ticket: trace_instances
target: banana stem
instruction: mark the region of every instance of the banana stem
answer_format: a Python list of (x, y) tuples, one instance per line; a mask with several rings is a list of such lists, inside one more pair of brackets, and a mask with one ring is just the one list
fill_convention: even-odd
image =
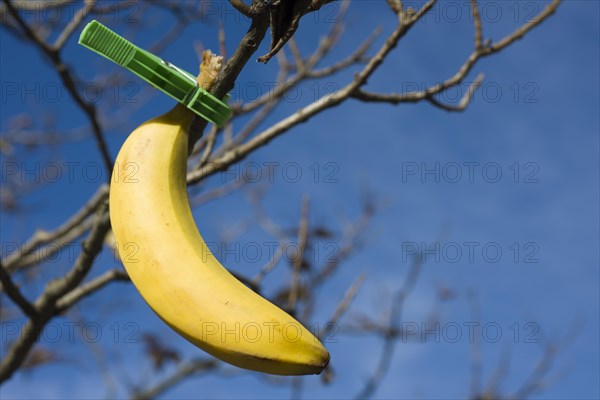
[(197, 80), (199, 86), (208, 91), (210, 91), (222, 67), (223, 63), (223, 57), (217, 55), (213, 53), (209, 50), (205, 50), (202, 55), (202, 62), (200, 66), (200, 71)]
[[(223, 65), (223, 57), (215, 54), (209, 50), (205, 50), (202, 54), (202, 60), (199, 73), (197, 77), (197, 82), (199, 86), (205, 90), (210, 91)], [(188, 139), (188, 157), (193, 150), (194, 145), (200, 138), (202, 134), (202, 130), (190, 129)]]

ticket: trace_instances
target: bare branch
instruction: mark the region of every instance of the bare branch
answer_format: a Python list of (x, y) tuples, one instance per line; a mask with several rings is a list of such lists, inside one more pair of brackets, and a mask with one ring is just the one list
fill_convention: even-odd
[(187, 179), (189, 185), (199, 181), (205, 177), (223, 169), (232, 164), (241, 160), (254, 150), (265, 145), (273, 139), (295, 126), (308, 120), (315, 115), (340, 104), (351, 96), (359, 87), (363, 85), (372, 74), (381, 64), (387, 55), (396, 47), (398, 42), (410, 29), (434, 4), (436, 0), (430, 0), (418, 11), (403, 23), (398, 25), (396, 29), (363, 69), (358, 73), (353, 81), (336, 93), (326, 95), (273, 125), (247, 142), (227, 152), (209, 164), (200, 169), (189, 172)]
[[(471, 385), (470, 390), (471, 398), (475, 398), (481, 393), (482, 381), (482, 373), (483, 369), (482, 364), (482, 344), (479, 335), (475, 335), (474, 340), (470, 342), (471, 354)], [(468, 299), (471, 309), (471, 316), (474, 321), (481, 321), (481, 315), (476, 297), (474, 291), (468, 291)]]
[[(26, 265), (40, 261), (41, 257), (34, 256), (32, 261), (28, 256), (39, 247), (50, 243), (54, 243), (53, 248), (44, 252), (47, 253), (54, 249), (59, 250), (60, 246), (55, 244), (57, 240), (68, 243), (83, 234), (81, 227), (83, 223), (106, 199), (108, 195), (108, 185), (103, 184), (92, 197), (80, 210), (54, 231), (47, 231), (39, 230), (35, 232), (33, 236), (14, 253), (6, 257), (3, 261), (8, 272), (12, 272)], [(75, 231), (75, 235), (67, 235)]]
[(416, 283), (422, 269), (423, 263), (423, 257), (418, 253), (414, 258), (401, 289), (397, 291), (394, 297), (391, 308), (383, 346), (380, 355), (379, 361), (373, 373), (363, 388), (355, 398), (358, 399), (366, 399), (372, 396), (389, 369), (395, 348), (397, 334), (400, 330), (398, 327), (401, 320), (405, 302), (412, 291)]
[[(51, 10), (63, 7), (74, 1), (75, 0), (55, 0), (57, 1), (39, 3), (41, 2), (22, 1), (14, 2), (13, 6), (20, 10), (33, 11), (37, 11), (41, 8), (45, 11)], [(0, 16), (2, 16), (2, 13), (6, 11), (4, 6), (0, 4)]]
[[(288, 46), (293, 57), (295, 65), (298, 71), (303, 71), (306, 69), (305, 62), (304, 58), (303, 58), (294, 38), (295, 37), (291, 37), (288, 43)], [(283, 53), (282, 51), (281, 53), (277, 53), (279, 54)]]
[(39, 247), (30, 252), (19, 260), (16, 264), (12, 265), (9, 271), (12, 272), (25, 269), (39, 264), (50, 259), (61, 251), (66, 247), (71, 245), (79, 238), (92, 228), (94, 222), (92, 218), (86, 218), (63, 235), (55, 238), (47, 242), (47, 245)]
[[(426, 100), (438, 107), (448, 111), (461, 111), (465, 109), (469, 103), (474, 91), (479, 85), (472, 84), (467, 95), (463, 97), (457, 106), (447, 105), (435, 100), (433, 96), (462, 83), (467, 75), (479, 60), (486, 57), (499, 52), (515, 41), (521, 38), (535, 27), (545, 20), (555, 12), (561, 0), (553, 0), (539, 15), (519, 28), (514, 32), (498, 42), (487, 45), (482, 44), (473, 51), (454, 75), (441, 83), (432, 86), (422, 91), (399, 93), (392, 93), (386, 94), (370, 92), (363, 89), (359, 88), (351, 95), (355, 98), (367, 102), (385, 102), (393, 104), (417, 102)], [(481, 30), (478, 26), (480, 18), (475, 17), (476, 33), (476, 44), (478, 36), (482, 41), (481, 34)]]
[(470, 84), (466, 92), (461, 99), (458, 104), (455, 105), (443, 103), (432, 97), (427, 98), (428, 101), (435, 106), (446, 111), (453, 112), (462, 112), (467, 108), (471, 101), (477, 89), (483, 81), (485, 75), (480, 74), (476, 77), (475, 81)]
[(123, 270), (109, 270), (103, 274), (76, 288), (61, 297), (56, 303), (57, 312), (59, 313), (71, 307), (82, 299), (92, 294), (113, 281), (129, 281), (129, 275)]
[(313, 286), (317, 286), (321, 284), (336, 271), (340, 264), (348, 258), (359, 247), (357, 243), (359, 237), (365, 230), (373, 217), (374, 209), (368, 204), (363, 207), (363, 211), (356, 221), (351, 224), (346, 230), (340, 248), (335, 257), (327, 261), (313, 278), (312, 283)]
[(15, 285), (10, 276), (1, 261), (0, 264), (0, 281), (2, 284), (2, 288), (11, 299), (17, 304), (24, 314), (31, 318), (35, 317), (37, 313), (32, 304), (24, 297), (19, 288)]
[(475, 50), (480, 50), (483, 45), (483, 41), (482, 24), (478, 4), (478, 0), (471, 0), (471, 5), (472, 15), (474, 20), (475, 36)]
[(3, 0), (7, 9), (9, 13), (15, 20), (17, 24), (22, 30), (27, 38), (36, 44), (44, 53), (49, 54), (56, 52), (43, 39), (39, 37), (35, 31), (21, 18), (18, 12), (13, 4), (11, 0)]
[(20, 335), (10, 346), (3, 359), (0, 363), (0, 382), (9, 379), (25, 360), (27, 355), (35, 343), (44, 326), (56, 313), (56, 302), (59, 297), (72, 290), (82, 281), (89, 271), (95, 258), (101, 250), (104, 238), (110, 227), (108, 204), (105, 203), (96, 216), (96, 222), (89, 236), (83, 244), (81, 253), (69, 272), (64, 276), (48, 283), (42, 294), (36, 301), (34, 306), (38, 312), (35, 318), (30, 319), (22, 329)]
[[(280, 67), (279, 75), (276, 81), (278, 84), (274, 90), (266, 93), (257, 99), (248, 104), (242, 105), (239, 109), (233, 111), (238, 115), (252, 111), (266, 104), (278, 101), (291, 89), (306, 79), (322, 78), (340, 70), (346, 65), (350, 66), (345, 59), (337, 66), (333, 68), (328, 72), (325, 68), (321, 71), (315, 71), (314, 68), (333, 47), (338, 42), (343, 29), (343, 19), (350, 2), (345, 2), (340, 12), (340, 17), (332, 27), (329, 32), (321, 41), (313, 53), (305, 61), (295, 46), (295, 42), (293, 38), (290, 39), (290, 49), (294, 55), (297, 73), (288, 79), (284, 79), (288, 74), (292, 68), (285, 59), (284, 52), (278, 52)], [(364, 44), (359, 47), (355, 54), (362, 51)], [(368, 50), (364, 48), (364, 53)]]
[(308, 241), (308, 228), (309, 210), (310, 202), (309, 198), (306, 194), (302, 200), (300, 221), (298, 230), (297, 249), (296, 257), (293, 260), (291, 281), (287, 307), (290, 312), (294, 314), (297, 304), (300, 287), (300, 274), (304, 259), (304, 254)]
[(545, 348), (543, 355), (530, 375), (514, 395), (510, 396), (510, 398), (519, 399), (524, 399), (529, 397), (544, 387), (544, 378), (546, 377), (554, 363), (558, 350), (556, 346), (552, 344), (548, 344)]
[(124, 10), (131, 6), (134, 2), (103, 2), (102, 6), (95, 5), (92, 12), (97, 15), (106, 15)]
[(216, 140), (216, 136), (219, 130), (219, 129), (215, 124), (210, 131), (206, 139), (204, 146), (203, 154), (202, 154), (197, 167), (195, 168), (199, 168), (206, 164), (211, 154)]
[[(252, 134), (255, 130), (271, 113), (279, 103), (282, 97), (280, 96), (273, 96), (258, 112), (253, 115), (251, 120), (247, 123), (233, 139), (226, 143), (216, 152), (215, 156), (220, 156), (228, 149), (243, 142), (246, 138)], [(284, 84), (280, 87), (285, 87), (285, 82), (289, 72), (289, 66), (285, 59), (284, 53), (280, 52), (277, 56), (279, 62), (280, 68), (276, 81), (279, 84)]]
[(387, 2), (389, 6), (392, 10), (395, 13), (400, 16), (403, 12), (403, 8), (402, 1), (400, 0), (387, 0)]
[(269, 116), (279, 103), (278, 100), (282, 98), (280, 97), (276, 100), (270, 101), (255, 114), (253, 115), (251, 120), (245, 125), (235, 137), (230, 145), (235, 145), (241, 143), (254, 132), (259, 125)]
[(527, 33), (547, 19), (549, 17), (555, 13), (562, 0), (554, 0), (549, 4), (536, 16), (519, 28), (516, 31), (497, 42), (492, 44), (487, 51), (486, 56), (502, 50), (514, 42), (524, 37)]
[(230, 4), (239, 12), (245, 16), (249, 17), (253, 17), (253, 13), (250, 6), (249, 6), (242, 0), (229, 0)]
[(89, 271), (95, 258), (101, 252), (105, 236), (110, 229), (110, 223), (108, 209), (108, 204), (104, 203), (97, 213), (94, 226), (89, 236), (82, 244), (82, 250), (80, 255), (69, 272), (63, 277), (49, 282), (40, 298), (36, 302), (36, 306), (43, 307), (53, 308), (57, 299), (74, 289), (85, 277)]
[(279, 263), (283, 255), (283, 243), (280, 243), (272, 259), (267, 262), (255, 276), (252, 281), (255, 285), (259, 285), (267, 274), (273, 270)]
[(218, 367), (218, 361), (211, 359), (207, 360), (197, 359), (180, 364), (175, 372), (155, 385), (143, 391), (136, 392), (132, 393), (132, 399), (137, 400), (150, 399), (155, 398), (162, 394), (186, 378), (190, 377), (190, 376), (211, 371)]
[(241, 187), (247, 184), (247, 180), (243, 178), (233, 180), (219, 187), (212, 189), (190, 199), (190, 207), (195, 207), (226, 196), (232, 193)]
[(221, 71), (214, 86), (210, 92), (220, 99), (231, 90), (239, 74), (243, 68), (264, 38), (268, 25), (268, 16), (266, 12), (266, 8), (260, 8), (254, 17), (251, 25), (245, 36), (244, 36), (235, 52)]
[(307, 76), (311, 78), (320, 78), (331, 75), (352, 65), (360, 62), (364, 62), (368, 60), (366, 53), (370, 48), (375, 40), (381, 34), (381, 29), (378, 28), (358, 47), (356, 51), (344, 59), (329, 66), (307, 72)]
[(88, 14), (92, 11), (95, 6), (96, 0), (85, 0), (82, 8), (77, 11), (64, 29), (60, 34), (54, 43), (53, 48), (56, 52), (62, 50), (63, 46), (73, 33), (79, 26)]
[(51, 47), (44, 41), (36, 35), (36, 34), (21, 17), (10, 0), (3, 0), (10, 14), (17, 22), (26, 35), (34, 44), (38, 46), (47, 57), (53, 64), (61, 79), (64, 87), (68, 90), (77, 104), (87, 116), (92, 126), (92, 131), (99, 151), (107, 173), (107, 180), (109, 180), (112, 172), (113, 164), (112, 159), (109, 153), (96, 112), (96, 107), (91, 103), (87, 102), (77, 90), (77, 85), (68, 66), (64, 63), (60, 55), (59, 51)]
[[(222, 98), (232, 89), (239, 74), (243, 68), (255, 52), (262, 41), (268, 28), (268, 16), (266, 3), (260, 2), (253, 4), (253, 16), (251, 25), (235, 52), (220, 72), (213, 87), (209, 91), (218, 98)], [(207, 120), (200, 118), (196, 118), (190, 130), (192, 136), (196, 134), (199, 138), (207, 125)], [(194, 147), (192, 142), (190, 148)]]
[[(494, 373), (490, 377), (488, 382), (485, 388), (485, 393), (498, 393), (499, 387), (502, 381), (504, 380), (508, 373), (510, 360), (510, 352), (508, 348), (502, 352)], [(495, 395), (496, 397), (499, 395)]]
[(366, 274), (362, 272), (348, 289), (345, 294), (342, 300), (338, 305), (332, 316), (326, 324), (325, 326), (325, 330), (320, 334), (320, 338), (326, 337), (348, 309), (366, 278)]
[(265, 212), (260, 202), (261, 194), (254, 191), (248, 195), (248, 200), (251, 204), (257, 217), (259, 225), (267, 232), (280, 241), (280, 244), (287, 241), (287, 234), (282, 227), (275, 223)]
[(222, 21), (219, 25), (218, 37), (219, 47), (219, 52), (221, 56), (225, 59), (227, 58), (226, 34), (225, 31), (224, 24)]
[(166, 49), (178, 38), (188, 25), (189, 20), (185, 14), (176, 14), (176, 22), (173, 24), (168, 32), (158, 40), (151, 45), (148, 49), (151, 52), (155, 54), (160, 54)]
[(344, 24), (342, 23), (350, 5), (350, 1), (345, 1), (341, 3), (336, 22), (333, 25), (328, 34), (321, 39), (319, 45), (307, 61), (307, 67), (310, 69), (314, 68), (318, 62), (322, 60), (324, 56), (330, 52), (333, 47), (337, 44), (343, 32)]

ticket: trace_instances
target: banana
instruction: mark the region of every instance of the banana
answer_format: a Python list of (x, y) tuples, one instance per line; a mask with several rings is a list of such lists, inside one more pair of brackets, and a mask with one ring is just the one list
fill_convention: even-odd
[(214, 356), (228, 363), (246, 369), (279, 375), (319, 374), (329, 362), (329, 353), (313, 334), (288, 314), (247, 287), (227, 271), (213, 255), (197, 229), (190, 209), (186, 188), (186, 170), (188, 151), (188, 131), (194, 114), (184, 106), (179, 104), (170, 111), (139, 126), (128, 136), (117, 157), (110, 187), (110, 218), (120, 257), (134, 285), (155, 313), (168, 325), (187, 340)]

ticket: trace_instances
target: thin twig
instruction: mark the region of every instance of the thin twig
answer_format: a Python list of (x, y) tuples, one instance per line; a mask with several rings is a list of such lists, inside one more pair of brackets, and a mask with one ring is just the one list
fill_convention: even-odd
[[(24, 265), (30, 265), (30, 263), (40, 261), (41, 257), (33, 257), (33, 261), (28, 261), (29, 255), (41, 246), (51, 243), (55, 244), (52, 248), (44, 252), (45, 255), (53, 250), (58, 251), (60, 246), (56, 245), (56, 241), (63, 239), (61, 242), (68, 243), (83, 234), (82, 224), (106, 199), (108, 195), (108, 185), (102, 184), (89, 201), (76, 213), (54, 231), (37, 230), (33, 236), (14, 253), (6, 257), (3, 261), (8, 272), (13, 272)], [(76, 230), (76, 235), (66, 238), (67, 235)]]
[(476, 91), (484, 80), (484, 74), (480, 74), (476, 77), (475, 81), (470, 84), (466, 92), (461, 99), (456, 105), (444, 103), (436, 99), (432, 96), (427, 98), (427, 102), (428, 101), (435, 106), (446, 111), (453, 112), (461, 112), (465, 110), (469, 106)]
[(55, 41), (53, 45), (54, 50), (58, 51), (62, 50), (63, 46), (73, 33), (77, 29), (81, 23), (85, 18), (93, 9), (97, 0), (85, 0), (83, 5), (74, 15), (67, 25), (63, 30)]
[(526, 34), (539, 25), (549, 17), (555, 13), (562, 0), (554, 0), (549, 4), (536, 16), (512, 33), (497, 42), (491, 44), (485, 55), (489, 55), (502, 50), (518, 40), (523, 38)]
[[(216, 152), (215, 156), (219, 156), (231, 147), (242, 143), (247, 137), (251, 135), (258, 126), (268, 117), (278, 104), (282, 97), (273, 96), (273, 98), (262, 107), (242, 129), (227, 146), (223, 146)], [(279, 86), (284, 85), (289, 72), (289, 66), (285, 59), (284, 52), (279, 52), (277, 57), (280, 67), (277, 77), (275, 81)]]
[[(315, 71), (316, 66), (331, 50), (338, 41), (343, 30), (343, 19), (350, 2), (345, 2), (340, 13), (340, 17), (325, 36), (311, 55), (304, 61), (298, 51), (297, 57), (301, 58), (302, 67), (296, 65), (298, 72), (287, 80), (279, 79), (275, 80), (278, 84), (274, 90), (268, 92), (249, 103), (242, 105), (236, 113), (239, 114), (250, 112), (268, 103), (279, 100), (284, 95), (291, 89), (295, 87), (304, 80), (324, 77), (328, 75), (325, 70), (321, 71)], [(287, 62), (284, 52), (279, 52), (282, 56), (279, 58), (280, 66), (279, 76), (286, 76), (292, 68)], [(331, 70), (331, 74), (338, 71), (342, 68), (336, 67)], [(362, 52), (365, 43), (358, 48), (357, 52)], [(293, 37), (290, 41), (292, 46), (294, 46)], [(365, 41), (368, 43), (372, 35)]]
[(206, 373), (213, 370), (218, 366), (218, 362), (212, 359), (207, 360), (198, 359), (183, 363), (178, 366), (176, 371), (151, 387), (142, 391), (134, 391), (131, 396), (132, 399), (137, 400), (151, 399), (159, 396), (186, 378), (201, 373)]
[(332, 75), (354, 64), (367, 61), (368, 59), (366, 53), (371, 47), (376, 38), (379, 36), (382, 30), (378, 28), (373, 31), (373, 32), (356, 50), (356, 51), (344, 59), (326, 67), (309, 71), (306, 75), (311, 78), (320, 78)]
[[(269, 25), (268, 12), (267, 4), (260, 2), (260, 4), (254, 2), (252, 8), (252, 22), (247, 32), (242, 39), (236, 50), (232, 56), (221, 70), (213, 86), (209, 92), (218, 98), (223, 98), (234, 86), (236, 80), (245, 65), (256, 51), (259, 45), (263, 40)], [(190, 130), (190, 135), (200, 138), (207, 125), (207, 120), (200, 118), (196, 118), (193, 123)], [(190, 148), (195, 144), (191, 143)]]
[[(470, 342), (471, 355), (471, 386), (470, 388), (471, 398), (474, 398), (481, 393), (482, 381), (482, 373), (483, 369), (482, 362), (482, 344), (480, 339), (480, 335), (475, 335), (474, 340)], [(481, 314), (475, 294), (473, 291), (469, 291), (468, 298), (471, 308), (471, 316), (474, 321), (481, 321)]]
[(478, 50), (482, 48), (483, 42), (482, 23), (479, 10), (478, 0), (471, 0), (471, 9), (474, 22), (475, 34), (475, 49)]
[(336, 252), (335, 256), (328, 259), (315, 275), (312, 279), (312, 285), (316, 287), (320, 285), (337, 270), (340, 264), (348, 258), (352, 253), (356, 251), (359, 246), (357, 242), (359, 237), (367, 228), (374, 214), (374, 210), (370, 205), (365, 205), (361, 214), (346, 230), (340, 248)]
[(0, 382), (9, 379), (25, 360), (27, 355), (35, 343), (46, 324), (57, 313), (56, 302), (61, 296), (74, 289), (85, 277), (91, 268), (96, 257), (102, 249), (104, 239), (110, 227), (108, 204), (104, 203), (103, 207), (99, 210), (95, 218), (95, 224), (90, 234), (82, 245), (82, 251), (69, 272), (64, 276), (49, 282), (34, 304), (37, 313), (34, 318), (29, 319), (26, 325), (21, 329), (21, 333), (15, 341), (9, 347), (0, 363)]
[(556, 346), (552, 344), (548, 344), (545, 348), (543, 355), (529, 376), (518, 390), (509, 398), (516, 399), (526, 399), (535, 393), (544, 386), (544, 379), (548, 374), (554, 363), (558, 350)]
[(493, 374), (491, 375), (487, 384), (485, 388), (484, 395), (486, 394), (495, 398), (499, 398), (499, 388), (502, 382), (506, 377), (508, 373), (509, 369), (510, 359), (510, 348), (507, 347), (500, 356), (500, 359)]
[(403, 7), (402, 2), (401, 0), (387, 0), (388, 5), (392, 10), (395, 13), (400, 16), (401, 15), (403, 11)]
[(366, 278), (366, 273), (361, 273), (347, 290), (344, 295), (341, 301), (336, 308), (333, 314), (329, 320), (325, 325), (325, 329), (321, 332), (319, 332), (319, 338), (323, 339), (327, 337), (329, 333), (333, 330), (335, 326), (347, 310), (357, 294), (360, 289)]
[(271, 272), (279, 263), (283, 255), (283, 249), (284, 247), (282, 243), (280, 243), (274, 255), (261, 269), (252, 279), (252, 281), (255, 285), (259, 285), (269, 272)]
[(368, 399), (373, 395), (389, 369), (395, 348), (397, 333), (399, 331), (398, 327), (401, 320), (405, 302), (412, 291), (420, 274), (423, 264), (423, 257), (419, 254), (414, 257), (407, 275), (401, 288), (395, 295), (391, 307), (388, 324), (384, 338), (384, 343), (380, 355), (379, 361), (372, 375), (355, 398), (358, 399)]
[(225, 59), (227, 59), (226, 35), (224, 25), (225, 24), (221, 21), (219, 25), (218, 37), (219, 47), (219, 54)]
[(93, 135), (95, 140), (107, 173), (107, 181), (109, 181), (112, 172), (113, 164), (106, 142), (103, 136), (102, 129), (98, 120), (96, 107), (91, 103), (85, 100), (78, 91), (76, 83), (71, 71), (61, 58), (60, 52), (50, 46), (36, 34), (26, 22), (21, 17), (10, 0), (3, 0), (11, 16), (14, 18), (25, 34), (33, 43), (39, 47), (42, 51), (53, 64), (60, 77), (64, 87), (69, 91), (76, 103), (86, 115), (91, 123)]
[(304, 254), (308, 241), (308, 227), (310, 200), (307, 194), (305, 195), (302, 200), (300, 221), (298, 231), (296, 256), (293, 261), (292, 272), (287, 308), (292, 314), (295, 313), (296, 308), (299, 296), (300, 286), (300, 276), (301, 270), (304, 260)]
[(197, 196), (190, 198), (189, 202), (191, 208), (198, 207), (198, 206), (215, 200), (226, 196), (234, 192), (241, 187), (247, 184), (248, 181), (242, 177), (241, 179), (235, 179), (221, 186), (207, 191), (202, 193)]
[(294, 37), (291, 37), (287, 44), (293, 57), (296, 68), (300, 73), (304, 72), (306, 69), (304, 58), (303, 58), (301, 53), (298, 47)]
[(295, 126), (306, 121), (327, 109), (337, 106), (346, 100), (362, 86), (381, 64), (387, 55), (397, 46), (398, 42), (410, 29), (434, 4), (436, 0), (430, 0), (406, 22), (400, 24), (362, 70), (356, 75), (354, 80), (337, 92), (326, 95), (273, 125), (243, 144), (227, 152), (212, 162), (200, 169), (189, 172), (187, 178), (188, 184), (192, 184), (201, 180), (205, 177), (223, 169), (232, 164), (241, 160), (256, 149), (265, 145), (272, 140)]
[[(463, 98), (458, 106), (451, 106), (445, 105), (434, 99), (433, 96), (462, 83), (467, 75), (480, 60), (491, 55), (499, 52), (523, 36), (541, 23), (554, 13), (562, 0), (554, 0), (535, 17), (516, 30), (499, 41), (488, 45), (482, 45), (473, 51), (454, 75), (442, 82), (420, 91), (401, 93), (378, 93), (367, 91), (361, 88), (357, 89), (352, 95), (355, 98), (367, 102), (384, 102), (392, 104), (421, 102), (420, 101), (426, 100), (435, 105), (448, 111), (462, 111), (465, 107), (464, 102), (473, 95), (468, 93)], [(477, 85), (471, 84), (469, 90), (469, 92), (477, 88)]]
[(205, 143), (203, 152), (196, 168), (199, 168), (205, 165), (211, 155), (219, 128), (215, 124), (211, 129), (209, 133), (206, 138), (206, 142)]
[(123, 270), (110, 270), (82, 285), (74, 289), (63, 296), (56, 302), (56, 308), (59, 313), (71, 307), (82, 299), (92, 294), (113, 281), (129, 281), (129, 275)]
[(280, 246), (284, 243), (288, 241), (288, 236), (284, 229), (273, 221), (266, 213), (262, 207), (260, 200), (261, 195), (255, 191), (248, 194), (248, 200), (252, 205), (257, 218), (259, 224), (263, 230), (279, 240), (280, 242)]

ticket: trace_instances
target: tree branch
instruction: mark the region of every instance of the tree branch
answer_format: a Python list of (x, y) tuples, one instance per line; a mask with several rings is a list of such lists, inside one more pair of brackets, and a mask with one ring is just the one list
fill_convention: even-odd
[(110, 270), (82, 285), (74, 289), (63, 296), (56, 302), (57, 313), (61, 313), (71, 307), (82, 299), (92, 294), (113, 281), (122, 281), (127, 282), (129, 281), (129, 277), (125, 270)]
[(308, 196), (306, 194), (302, 200), (300, 221), (299, 224), (297, 242), (297, 251), (296, 256), (293, 260), (292, 265), (292, 273), (289, 293), (287, 306), (287, 310), (293, 315), (295, 314), (297, 304), (299, 296), (300, 286), (300, 274), (304, 259), (304, 254), (308, 241), (308, 226), (310, 201)]
[(81, 23), (89, 13), (93, 10), (95, 6), (96, 0), (85, 0), (82, 8), (77, 11), (71, 20), (60, 34), (52, 46), (55, 51), (61, 51), (63, 47), (66, 42)]
[(239, 161), (258, 148), (263, 146), (278, 136), (299, 124), (307, 121), (313, 116), (338, 105), (349, 98), (360, 86), (364, 84), (374, 71), (380, 66), (384, 59), (396, 46), (398, 42), (410, 29), (434, 4), (436, 0), (430, 0), (405, 23), (398, 25), (397, 29), (393, 32), (380, 49), (371, 59), (362, 71), (358, 73), (353, 81), (339, 91), (325, 96), (299, 110), (275, 124), (261, 133), (255, 136), (247, 142), (236, 147), (199, 169), (188, 173), (187, 180), (189, 185), (201, 180), (205, 177), (219, 171), (224, 170), (227, 166)]
[[(11, 273), (22, 267), (41, 261), (41, 256), (28, 257), (39, 247), (62, 239), (62, 243), (68, 243), (83, 234), (88, 228), (82, 224), (108, 197), (108, 185), (103, 184), (83, 207), (63, 224), (53, 231), (37, 230), (29, 240), (25, 244), (21, 245), (17, 251), (9, 256), (5, 257), (3, 261), (8, 272)], [(52, 251), (56, 251), (60, 250), (61, 246), (53, 246), (52, 250), (47, 250), (43, 253), (48, 257), (55, 253), (48, 255)], [(74, 234), (68, 235), (73, 232)]]
[[(352, 95), (356, 99), (367, 102), (384, 102), (392, 104), (419, 102), (425, 100), (440, 108), (450, 111), (462, 111), (467, 107), (472, 97), (472, 91), (478, 87), (479, 83), (471, 85), (467, 94), (457, 106), (446, 105), (434, 99), (433, 96), (462, 83), (467, 75), (473, 68), (478, 61), (493, 54), (498, 53), (512, 43), (519, 39), (553, 14), (562, 0), (553, 0), (540, 14), (504, 38), (497, 42), (486, 46), (482, 44), (479, 46), (477, 45), (482, 39), (480, 18), (476, 17), (474, 13), (478, 13), (476, 2), (472, 3), (476, 29), (475, 50), (472, 52), (459, 69), (453, 76), (443, 82), (432, 86), (422, 91), (399, 93), (391, 93), (387, 94), (371, 92), (365, 90), (361, 88), (356, 90)], [(467, 103), (463, 103), (469, 99)]]
[(0, 281), (2, 284), (2, 288), (11, 299), (17, 304), (24, 314), (31, 318), (35, 317), (37, 313), (35, 309), (31, 303), (23, 296), (19, 288), (15, 285), (7, 271), (0, 260)]
[[(221, 70), (210, 92), (218, 98), (223, 98), (234, 86), (236, 80), (243, 68), (258, 48), (264, 37), (268, 28), (268, 11), (266, 3), (258, 2), (252, 5), (255, 9), (253, 16), (251, 25), (232, 56)], [(190, 132), (191, 136), (201, 137), (204, 130), (209, 122), (202, 118), (196, 118), (193, 123)], [(193, 148), (193, 143), (191, 143), (189, 148)]]
[(347, 290), (345, 293), (343, 298), (336, 308), (332, 316), (329, 320), (325, 325), (325, 330), (319, 334), (319, 338), (326, 338), (328, 334), (332, 331), (334, 327), (338, 322), (347, 310), (365, 281), (366, 277), (366, 273), (361, 273)]
[(242, 0), (229, 0), (230, 4), (239, 12), (245, 16), (248, 17), (252, 17), (253, 13), (250, 6), (249, 6)]
[(355, 398), (358, 399), (369, 399), (374, 393), (387, 372), (390, 366), (395, 347), (399, 323), (401, 320), (405, 302), (412, 291), (420, 274), (423, 264), (423, 257), (418, 253), (414, 258), (407, 275), (401, 288), (395, 295), (391, 307), (388, 324), (384, 338), (384, 343), (380, 355), (379, 361), (373, 373), (363, 388)]
[(180, 364), (174, 373), (148, 389), (138, 392), (134, 391), (131, 397), (135, 400), (142, 400), (155, 398), (163, 393), (184, 379), (199, 373), (212, 371), (218, 366), (218, 362), (212, 359), (208, 360), (197, 359)]
[(3, 359), (0, 363), (0, 382), (8, 380), (24, 361), (46, 324), (57, 313), (56, 300), (63, 295), (77, 286), (89, 271), (95, 258), (101, 250), (104, 238), (110, 227), (107, 203), (99, 210), (94, 227), (89, 236), (83, 244), (81, 253), (71, 269), (65, 276), (49, 282), (44, 291), (36, 301), (34, 306), (37, 311), (35, 317), (30, 319), (22, 329), (20, 335), (10, 346)]
[(475, 34), (475, 50), (480, 50), (483, 46), (483, 41), (482, 24), (478, 4), (478, 0), (471, 0), (471, 9), (474, 22)]
[(73, 97), (76, 103), (87, 116), (92, 126), (92, 131), (107, 174), (107, 181), (110, 181), (113, 165), (112, 159), (109, 153), (96, 112), (96, 108), (93, 104), (86, 101), (77, 90), (77, 86), (69, 68), (63, 61), (60, 54), (59, 49), (51, 47), (35, 33), (21, 17), (10, 0), (3, 0), (10, 14), (17, 22), (26, 35), (34, 44), (38, 46), (52, 63), (61, 78), (63, 85)]

